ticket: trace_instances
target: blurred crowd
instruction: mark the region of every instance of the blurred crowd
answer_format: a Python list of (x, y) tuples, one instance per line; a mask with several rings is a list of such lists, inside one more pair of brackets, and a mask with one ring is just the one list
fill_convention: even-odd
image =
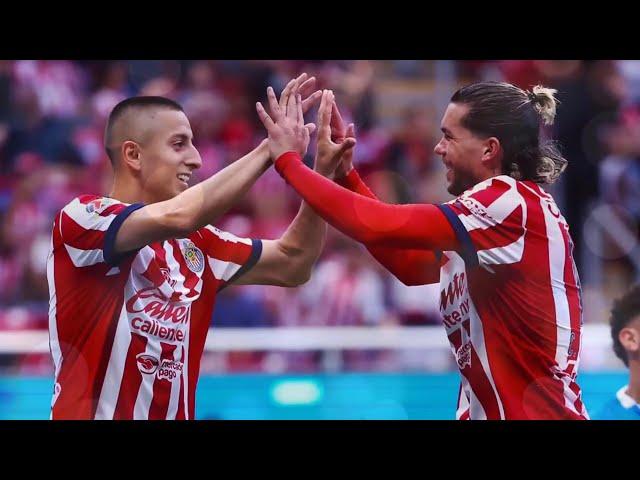
[[(283, 61), (99, 61), (19, 60), (0, 62), (0, 330), (47, 328), (48, 298), (46, 259), (54, 213), (80, 193), (109, 193), (112, 181), (111, 168), (102, 144), (104, 125), (111, 108), (122, 99), (136, 95), (163, 95), (180, 102), (189, 118), (204, 165), (193, 177), (193, 183), (211, 175), (251, 150), (266, 135), (253, 107), (257, 100), (264, 101), (268, 84), (279, 92), (289, 79), (304, 71), (317, 77), (319, 88), (333, 88), (343, 116), (356, 124), (356, 166), (374, 192), (385, 201), (394, 203), (447, 201), (443, 168), (433, 149), (438, 140), (440, 118), (451, 94), (461, 85), (480, 80), (505, 80), (527, 89), (538, 83), (558, 89), (559, 106), (556, 123), (544, 133), (557, 139), (570, 164), (560, 184), (550, 187), (569, 223), (576, 248), (575, 256), (585, 289), (616, 295), (639, 275), (634, 259), (640, 216), (640, 61)], [(438, 325), (438, 286), (406, 287), (377, 264), (366, 250), (330, 227), (326, 247), (310, 281), (298, 289), (252, 286), (225, 289), (219, 296), (212, 323), (216, 327), (240, 327), (364, 325)], [(245, 198), (216, 225), (220, 228), (245, 237), (277, 238), (295, 216), (301, 201), (271, 168)], [(205, 357), (205, 370), (313, 370), (330, 357), (313, 352), (275, 356), (272, 352), (246, 352)], [(347, 352), (342, 359), (355, 369), (381, 369), (405, 360), (386, 352)], [(590, 217), (596, 206), (605, 203), (622, 220), (616, 224), (635, 240), (622, 246), (610, 226)], [(606, 321), (600, 310), (586, 321)], [(315, 147), (312, 141), (306, 160), (311, 164)], [(33, 364), (44, 365), (49, 361), (38, 356)]]

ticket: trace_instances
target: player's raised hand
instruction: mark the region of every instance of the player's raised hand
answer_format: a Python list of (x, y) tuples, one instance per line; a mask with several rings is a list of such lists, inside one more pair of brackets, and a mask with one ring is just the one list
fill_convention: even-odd
[(298, 85), (298, 92), (302, 98), (302, 108), (304, 114), (321, 98), (322, 92), (319, 90), (313, 91), (316, 81), (316, 77), (307, 78), (307, 73), (302, 73), (300, 76), (289, 81), (281, 93), (279, 103), (280, 109), (285, 109), (294, 86)]
[[(268, 87), (267, 96), (271, 116), (258, 101), (255, 105), (259, 116), (269, 135), (269, 147), (272, 160), (274, 160), (287, 151), (297, 151), (302, 157), (306, 152), (310, 138), (311, 132), (315, 129), (315, 125), (311, 124), (305, 125), (303, 115), (303, 101), (299, 92), (300, 82), (298, 77), (286, 86), (279, 102), (272, 87)], [(302, 74), (303, 81), (306, 74)]]
[(342, 134), (343, 125), (341, 117), (337, 120), (333, 120), (336, 126), (336, 135), (332, 135), (332, 114), (335, 104), (335, 98), (333, 92), (329, 90), (323, 90), (322, 97), (317, 117), (318, 133), (316, 159), (316, 170), (324, 175), (328, 175), (332, 174), (340, 163), (345, 152), (353, 149), (356, 143), (355, 137), (347, 135), (346, 128)]

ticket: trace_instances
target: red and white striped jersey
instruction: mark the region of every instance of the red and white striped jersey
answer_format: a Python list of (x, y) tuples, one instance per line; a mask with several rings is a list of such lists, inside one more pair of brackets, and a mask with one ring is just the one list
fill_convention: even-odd
[(441, 293), (440, 306), (444, 325), (462, 377), (456, 418), (461, 419), (589, 419), (576, 381), (581, 341), (582, 319), (581, 288), (572, 255), (573, 246), (567, 224), (551, 196), (533, 182), (515, 180), (509, 176), (501, 175), (482, 182), (452, 201), (439, 206), (454, 229), (462, 247), (460, 252), (443, 251), (440, 280)]
[(260, 256), (262, 245), (260, 241), (240, 238), (210, 226), (203, 227), (188, 237), (153, 243), (127, 254), (115, 256), (113, 250), (116, 235), (125, 218), (143, 204), (128, 205), (106, 197), (84, 195), (73, 200), (60, 211), (55, 218), (47, 270), (50, 293), (50, 345), (55, 368), (55, 380), (51, 419), (194, 419), (195, 392), (203, 350), (217, 291), (253, 266)]

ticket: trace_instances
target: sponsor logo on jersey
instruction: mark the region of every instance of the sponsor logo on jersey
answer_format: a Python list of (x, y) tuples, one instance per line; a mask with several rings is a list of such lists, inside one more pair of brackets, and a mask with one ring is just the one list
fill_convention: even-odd
[(471, 350), (472, 346), (471, 341), (468, 341), (459, 348), (456, 353), (457, 362), (460, 369), (464, 369), (467, 366), (471, 364)]
[(137, 291), (126, 303), (126, 308), (129, 313), (141, 313), (143, 312), (152, 318), (165, 322), (169, 321), (175, 324), (186, 324), (188, 321), (188, 314), (190, 309), (190, 305), (180, 305), (170, 301), (158, 288), (154, 286)]
[(446, 289), (441, 290), (440, 303), (440, 309), (443, 313), (447, 309), (449, 305), (453, 305), (456, 301), (462, 297), (466, 290), (465, 273), (463, 272), (459, 274), (455, 273), (453, 279), (448, 285)]
[(171, 278), (170, 271), (168, 268), (160, 268), (161, 273), (164, 279), (172, 288), (176, 286), (177, 281), (176, 280)]
[(179, 378), (182, 372), (183, 367), (183, 363), (178, 361), (168, 360), (163, 360), (161, 365), (157, 372), (157, 378), (172, 381), (177, 378)]
[(153, 374), (158, 368), (159, 364), (159, 360), (155, 357), (147, 354), (141, 353), (136, 356), (137, 364), (139, 369), (142, 373), (149, 374)]
[(90, 202), (86, 205), (86, 211), (89, 213), (100, 213), (110, 205), (113, 204), (113, 201), (109, 199), (100, 198), (94, 200)]

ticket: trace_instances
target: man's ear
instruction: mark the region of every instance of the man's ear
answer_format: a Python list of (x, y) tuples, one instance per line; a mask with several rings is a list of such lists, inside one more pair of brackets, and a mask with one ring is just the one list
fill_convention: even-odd
[(136, 171), (140, 171), (141, 167), (140, 154), (140, 149), (139, 145), (135, 142), (131, 140), (126, 140), (128, 141), (123, 142), (121, 149), (123, 163), (127, 165), (131, 168)]
[(481, 161), (486, 168), (491, 170), (499, 169), (501, 166), (503, 150), (498, 138), (494, 137), (490, 137), (484, 141), (482, 147), (482, 154)]

